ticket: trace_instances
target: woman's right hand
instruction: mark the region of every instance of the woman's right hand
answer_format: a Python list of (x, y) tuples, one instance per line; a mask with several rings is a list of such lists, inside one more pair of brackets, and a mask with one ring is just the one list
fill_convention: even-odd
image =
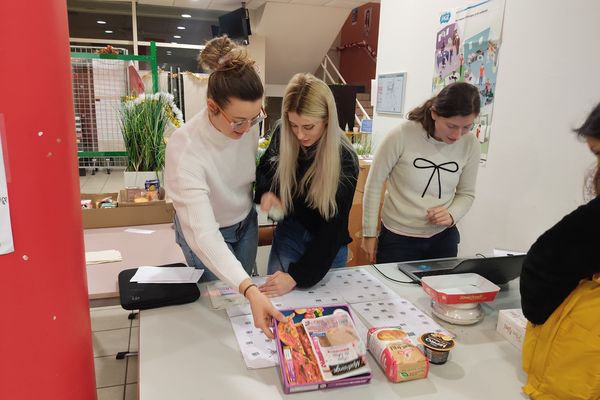
[(260, 205), (262, 211), (267, 212), (273, 207), (276, 207), (282, 209), (283, 207), (281, 201), (274, 193), (270, 192), (266, 192), (261, 196), (261, 200)]
[(366, 253), (368, 260), (371, 263), (375, 263), (376, 247), (377, 238), (375, 237), (362, 237), (361, 246), (362, 250)]
[(250, 303), (255, 327), (261, 329), (268, 338), (273, 339), (274, 335), (271, 329), (271, 318), (275, 318), (277, 321), (285, 323), (287, 319), (280, 311), (276, 309), (266, 295), (265, 295), (259, 291), (258, 287), (254, 286), (247, 289), (246, 296)]

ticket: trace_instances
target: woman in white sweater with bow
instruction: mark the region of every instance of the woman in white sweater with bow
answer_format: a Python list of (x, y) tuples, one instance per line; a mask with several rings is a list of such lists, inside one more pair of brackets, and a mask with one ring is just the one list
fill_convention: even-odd
[[(474, 199), (475, 187), (480, 155), (480, 146), (475, 136), (469, 133), (480, 110), (480, 97), (476, 86), (460, 82), (448, 85), (438, 94), (410, 112), (407, 119), (386, 135), (377, 148), (365, 187), (363, 206), (363, 234), (362, 247), (372, 262), (384, 263), (457, 256), (460, 235), (455, 225), (468, 211)], [(381, 229), (377, 236), (378, 214), (382, 190), (387, 181), (381, 217)]]

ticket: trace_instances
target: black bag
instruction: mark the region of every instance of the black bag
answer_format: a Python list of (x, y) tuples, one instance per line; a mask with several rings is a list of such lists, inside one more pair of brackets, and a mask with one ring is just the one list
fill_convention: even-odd
[[(196, 301), (200, 297), (200, 293), (196, 283), (163, 284), (159, 283), (142, 283), (130, 282), (130, 279), (135, 275), (137, 268), (120, 271), (118, 278), (121, 307), (127, 310), (141, 310), (188, 303)], [(186, 265), (181, 263), (163, 265), (160, 267), (186, 267)]]

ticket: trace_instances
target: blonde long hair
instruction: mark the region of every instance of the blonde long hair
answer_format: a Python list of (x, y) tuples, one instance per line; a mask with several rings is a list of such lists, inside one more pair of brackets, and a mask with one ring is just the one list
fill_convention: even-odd
[[(295, 193), (306, 196), (306, 203), (312, 208), (317, 209), (322, 217), (327, 220), (332, 218), (337, 212), (336, 194), (340, 181), (348, 178), (342, 176), (342, 168), (341, 161), (343, 148), (354, 151), (353, 147), (339, 126), (336, 106), (332, 92), (324, 82), (310, 74), (301, 73), (295, 75), (290, 81), (285, 91), (282, 108), (282, 121), (280, 133), (280, 148), (277, 168), (273, 185), (278, 185), (280, 197), (284, 207), (284, 211), (286, 215), (293, 209), (293, 197)], [(314, 158), (302, 179), (298, 183), (296, 173), (298, 157), (301, 146), (291, 127), (288, 116), (291, 111), (305, 117), (322, 119), (325, 123), (323, 135), (315, 145)]]

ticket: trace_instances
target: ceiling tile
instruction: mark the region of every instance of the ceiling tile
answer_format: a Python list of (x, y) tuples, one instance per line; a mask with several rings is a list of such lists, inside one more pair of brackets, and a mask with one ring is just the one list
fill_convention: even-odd
[(185, 8), (200, 9), (207, 9), (212, 0), (174, 0), (174, 5), (177, 7)]
[(295, 4), (306, 5), (321, 6), (325, 4), (331, 0), (291, 0), (290, 3)]
[(350, 9), (358, 7), (361, 5), (368, 3), (368, 1), (354, 0), (330, 0), (325, 3), (324, 6), (329, 7), (341, 8), (345, 8)]

